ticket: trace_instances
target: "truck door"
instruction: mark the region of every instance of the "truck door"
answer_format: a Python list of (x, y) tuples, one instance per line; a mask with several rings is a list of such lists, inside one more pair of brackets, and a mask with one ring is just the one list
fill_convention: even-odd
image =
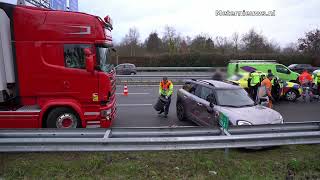
[[(87, 72), (86, 67), (84, 49), (87, 48), (91, 49), (93, 54), (95, 54), (95, 50), (92, 45), (80, 44), (64, 44), (64, 51), (65, 71), (63, 76), (61, 75), (64, 91), (83, 102), (92, 102), (93, 94), (98, 93), (99, 89), (98, 85), (99, 85), (98, 77), (97, 72)], [(94, 56), (94, 62), (96, 57)]]

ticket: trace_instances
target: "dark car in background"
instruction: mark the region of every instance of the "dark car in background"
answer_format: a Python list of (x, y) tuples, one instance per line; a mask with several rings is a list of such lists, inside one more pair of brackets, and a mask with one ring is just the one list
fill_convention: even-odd
[(127, 63), (123, 63), (125, 64), (120, 64), (115, 67), (116, 71), (117, 74), (120, 75), (133, 75), (137, 74), (136, 66), (133, 64)]
[(290, 64), (292, 65), (288, 66), (289, 69), (293, 71), (298, 73), (302, 73), (305, 69), (309, 72), (311, 73), (319, 68), (315, 67), (311, 66), (313, 65), (307, 64)]

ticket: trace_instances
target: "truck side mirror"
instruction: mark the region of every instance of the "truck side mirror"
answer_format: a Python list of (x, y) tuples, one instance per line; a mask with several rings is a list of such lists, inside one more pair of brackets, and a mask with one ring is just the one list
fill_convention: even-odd
[(86, 70), (89, 72), (93, 72), (94, 70), (94, 65), (93, 56), (86, 56)]
[(86, 70), (89, 72), (93, 72), (94, 70), (94, 63), (92, 53), (90, 49), (89, 48), (85, 48), (84, 50), (86, 65)]

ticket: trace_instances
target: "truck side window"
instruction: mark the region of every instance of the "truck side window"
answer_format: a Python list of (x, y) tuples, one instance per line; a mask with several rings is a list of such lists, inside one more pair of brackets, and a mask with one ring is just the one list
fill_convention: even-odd
[(281, 65), (276, 65), (276, 68), (277, 72), (285, 74), (290, 74), (290, 71), (285, 67)]
[(65, 44), (64, 47), (64, 52), (65, 66), (69, 68), (85, 69), (86, 67), (85, 62), (85, 58), (84, 49), (87, 48), (91, 48), (91, 45), (79, 44)]

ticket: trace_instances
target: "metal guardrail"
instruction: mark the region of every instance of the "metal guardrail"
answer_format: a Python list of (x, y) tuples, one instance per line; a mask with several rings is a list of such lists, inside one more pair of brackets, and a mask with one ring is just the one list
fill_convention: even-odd
[(222, 72), (226, 71), (226, 67), (136, 67), (136, 70), (139, 71), (192, 71), (212, 71), (210, 72), (222, 71)]
[(228, 136), (222, 135), (221, 129), (217, 128), (186, 127), (178, 128), (122, 128), (100, 129), (52, 129), (0, 130), (0, 152), (41, 152), (45, 151), (49, 152), (58, 151), (129, 151), (164, 150), (202, 149), (254, 147), (260, 147), (286, 145), (301, 144), (320, 144), (320, 122), (308, 122), (306, 123), (274, 124), (272, 125), (240, 126), (231, 127), (228, 131)]
[(158, 83), (162, 80), (163, 76), (165, 76), (169, 78), (172, 82), (177, 83), (181, 83), (188, 79), (198, 79), (202, 80), (207, 79), (212, 79), (212, 75), (170, 75), (163, 75), (158, 74), (160, 75), (118, 75), (116, 76), (116, 80), (117, 84), (122, 84), (126, 83), (130, 84), (139, 83)]

